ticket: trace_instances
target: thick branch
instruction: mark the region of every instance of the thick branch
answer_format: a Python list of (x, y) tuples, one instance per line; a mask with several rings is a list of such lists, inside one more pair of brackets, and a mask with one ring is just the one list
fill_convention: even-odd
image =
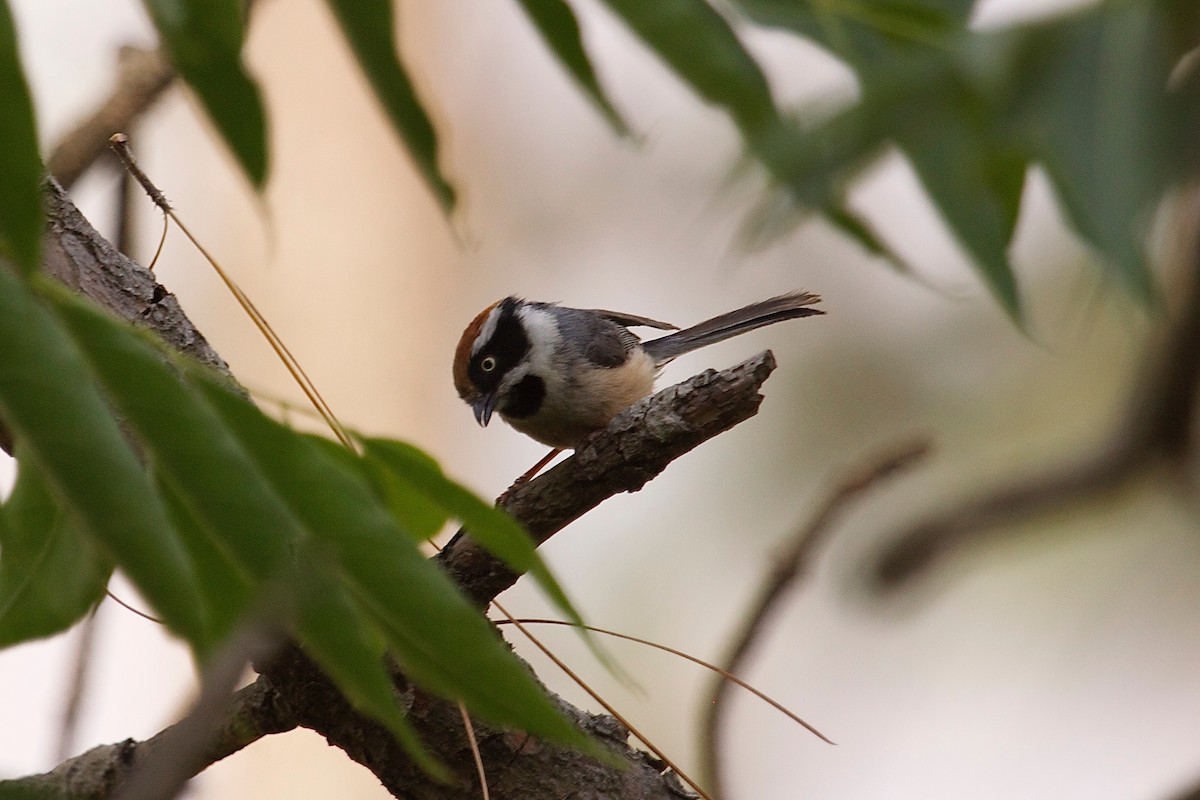
[[(505, 508), (524, 525), (539, 545), (571, 522), (615, 494), (638, 491), (672, 461), (707, 440), (756, 414), (762, 398), (757, 392), (776, 365), (771, 351), (767, 351), (721, 372), (709, 370), (682, 383), (667, 388), (627, 409), (567, 460), (536, 479), (509, 492)], [(437, 557), (441, 564), (464, 591), (482, 606), (513, 584), (519, 576), (460, 532)]]
[(48, 179), (44, 185), (43, 197), (47, 219), (47, 230), (43, 242), (43, 269), (64, 284), (124, 319), (152, 330), (171, 346), (229, 376), (228, 366), (186, 316), (175, 297), (156, 281), (153, 274), (118, 251), (93, 228), (54, 179)]
[[(189, 723), (184, 720), (141, 742), (130, 739), (114, 744), (98, 746), (64, 762), (48, 773), (0, 783), (0, 793), (7, 787), (45, 789), (74, 800), (107, 800), (123, 787), (134, 772), (187, 730)], [(270, 685), (261, 680), (234, 693), (231, 709), (213, 731), (207, 747), (200, 756), (197, 770), (223, 759), (266, 735), (288, 731), (296, 727), (296, 720), (287, 711)]]
[[(409, 800), (479, 800), (481, 794), (459, 709), (456, 705), (415, 690), (396, 669), (392, 671), (398, 694), (423, 742), (452, 771), (453, 781), (450, 785), (436, 783), (410, 761), (386, 729), (356, 713), (324, 674), (298, 649), (290, 648), (269, 663), (258, 665), (264, 676), (274, 684), (300, 725), (315, 731), (373, 772), (392, 795)], [(609, 800), (676, 800), (690, 796), (672, 775), (662, 773), (662, 765), (625, 744), (629, 733), (610, 716), (588, 714), (559, 700), (560, 709), (607, 748), (623, 767), (602, 764), (571, 749), (531, 739), (519, 731), (500, 730), (477, 720), (473, 721), (493, 800)]]

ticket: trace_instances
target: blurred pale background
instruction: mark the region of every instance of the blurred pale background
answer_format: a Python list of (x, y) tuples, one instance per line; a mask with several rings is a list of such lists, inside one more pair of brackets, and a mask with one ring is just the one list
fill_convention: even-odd
[[(818, 222), (753, 255), (737, 248), (737, 227), (761, 187), (752, 176), (735, 182), (739, 145), (729, 122), (694, 99), (593, 2), (576, 3), (605, 85), (640, 137), (618, 141), (544, 51), (514, 3), (400, 2), (403, 52), (445, 138), (445, 167), (462, 192), (462, 208), (450, 224), (438, 212), (375, 108), (319, 0), (263, 0), (254, 16), (247, 60), (264, 87), (272, 126), (272, 179), (264, 198), (256, 200), (182, 92), (174, 91), (132, 134), (144, 167), (277, 327), (344, 421), (368, 431), (415, 441), (479, 493), (492, 496), (542, 454), (541, 447), (500, 425), (480, 430), (449, 384), (449, 358), (462, 326), (482, 307), (509, 293), (689, 322), (797, 286), (821, 292), (830, 316), (758, 332), (678, 361), (662, 383), (772, 347), (780, 363), (758, 417), (677, 462), (640, 494), (615, 498), (555, 538), (545, 553), (589, 621), (715, 658), (781, 540), (806, 517), (838, 472), (870, 451), (917, 431), (933, 433), (938, 452), (924, 467), (869, 497), (839, 527), (815, 574), (790, 599), (745, 676), (839, 741), (829, 748), (752, 699), (737, 696), (725, 745), (735, 798), (1161, 798), (1200, 773), (1200, 549), (1194, 505), (1155, 482), (1024, 526), (1022, 537), (980, 555), (899, 610), (863, 602), (851, 589), (856, 568), (873, 541), (920, 513), (1002, 477), (1052, 462), (1097, 438), (1119, 408), (1151, 324), (1142, 310), (1106, 291), (1063, 227), (1042, 180), (1032, 181), (1015, 256), (1033, 317), (1027, 337), (1005, 319), (894, 159), (875, 171), (854, 199), (922, 273), (925, 286), (872, 261)], [(109, 89), (117, 45), (152, 40), (136, 0), (14, 0), (47, 147)], [(103, 742), (151, 736), (184, 708), (194, 680), (186, 653), (151, 625), (109, 603), (100, 608), (97, 649), (74, 753)], [(300, 732), (264, 740), (202, 775), (190, 796), (215, 798), (386, 797), (370, 775), (312, 734)], [(0, 775), (22, 774), (52, 767), (76, 633), (0, 653)], [(692, 767), (705, 673), (660, 653), (611, 644), (645, 692), (617, 686), (567, 632), (545, 631), (547, 638), (674, 758)], [(248, 387), (291, 398), (299, 395), (196, 253), (173, 233), (157, 272)], [(789, 106), (853, 90), (849, 75), (814, 49), (785, 36), (750, 30), (745, 39), (769, 70), (778, 100)], [(78, 187), (86, 213), (110, 231), (113, 176), (100, 173)], [(1046, 7), (998, 0), (980, 8), (981, 25)], [(506, 600), (522, 616), (542, 613), (540, 597), (520, 584)], [(159, 223), (147, 203), (139, 217), (142, 256), (152, 252)], [(535, 658), (543, 679), (586, 706), (575, 689)]]

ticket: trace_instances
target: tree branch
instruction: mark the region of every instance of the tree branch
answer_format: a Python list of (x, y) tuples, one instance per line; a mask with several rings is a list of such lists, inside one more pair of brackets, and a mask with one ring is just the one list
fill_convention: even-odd
[[(775, 366), (767, 351), (723, 372), (708, 372), (664, 390), (629, 409), (565, 463), (511, 493), (507, 507), (541, 542), (615, 493), (638, 490), (677, 457), (755, 414), (762, 399), (757, 390)], [(191, 775), (262, 736), (302, 725), (314, 730), (373, 771), (394, 794), (408, 798), (479, 798), (479, 789), (457, 706), (414, 689), (399, 672), (394, 672), (395, 686), (420, 734), (460, 780), (455, 786), (437, 785), (410, 763), (385, 729), (357, 713), (301, 651), (291, 645), (263, 663), (258, 681), (235, 694), (232, 707), (199, 755), (189, 754), (183, 772)], [(597, 762), (576, 752), (475, 722), (495, 800), (542, 800), (620, 798), (627, 800), (670, 800), (690, 796), (658, 762), (626, 745), (627, 731), (609, 716), (588, 714), (559, 701), (565, 712), (607, 745), (623, 768)], [(156, 331), (169, 343), (228, 375), (228, 368), (152, 274), (116, 251), (91, 227), (53, 180), (45, 184), (48, 224), (44, 255), (44, 269), (120, 317)], [(133, 769), (179, 736), (184, 721), (141, 743), (130, 740), (93, 749), (45, 773), (15, 783), (51, 788), (77, 797), (106, 798), (129, 781)], [(482, 605), (518, 578), (464, 536), (457, 537), (439, 559), (467, 595)]]
[[(776, 366), (772, 352), (766, 351), (720, 373), (710, 370), (646, 398), (623, 412), (570, 458), (535, 479), (508, 492), (505, 507), (525, 528), (539, 545), (574, 520), (615, 494), (637, 491), (663, 471), (669, 463), (709, 439), (756, 414), (762, 398), (757, 391)], [(467, 595), (482, 606), (511, 586), (519, 576), (461, 532), (435, 557)]]
[[(726, 654), (719, 664), (725, 672), (739, 676), (761, 633), (786, 595), (808, 571), (818, 548), (828, 537), (838, 516), (857, 498), (880, 482), (913, 465), (927, 454), (931, 446), (927, 439), (919, 438), (872, 455), (843, 476), (809, 522), (798, 529), (771, 564), (754, 600), (743, 615), (739, 628), (731, 638)], [(711, 682), (700, 734), (702, 772), (705, 785), (717, 797), (728, 797), (718, 746), (732, 684), (718, 674)]]
[[(126, 786), (133, 772), (182, 735), (191, 739), (190, 721), (186, 718), (142, 742), (128, 739), (118, 743), (99, 746), (61, 763), (50, 772), (9, 781), (0, 781), (0, 793), (11, 788), (47, 791), (76, 800), (106, 800)], [(295, 729), (297, 723), (270, 685), (260, 680), (234, 693), (230, 707), (216, 726), (209, 731), (210, 739), (193, 766), (193, 774), (267, 735)]]
[(109, 155), (108, 140), (113, 133), (126, 130), (150, 108), (173, 82), (175, 73), (165, 56), (158, 50), (147, 50), (124, 46), (119, 52), (119, 69), (116, 84), (106, 101), (64, 137), (51, 153), (47, 161), (47, 169), (65, 188), (69, 188), (98, 160)]

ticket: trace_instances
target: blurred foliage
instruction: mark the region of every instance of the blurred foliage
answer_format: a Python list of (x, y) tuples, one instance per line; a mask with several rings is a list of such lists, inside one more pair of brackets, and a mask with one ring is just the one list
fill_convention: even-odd
[[(385, 723), (431, 771), (438, 765), (413, 739), (382, 664), (385, 651), (394, 654), (417, 682), (495, 722), (575, 745), (583, 742), (480, 615), (416, 546), (451, 518), (466, 522), (479, 541), (516, 569), (531, 572), (563, 611), (579, 619), (515, 523), (446, 478), (429, 457), (400, 442), (364, 440), (362, 455), (295, 432), (267, 417), (218, 378), (36, 274), (41, 214), (36, 129), (7, 3), (0, 2), (0, 260), (0, 304), (0, 415), (20, 442), (18, 487), (0, 510), (0, 645), (63, 631), (94, 606), (114, 565), (124, 571), (173, 632), (190, 643), (201, 662), (248, 615), (272, 614), (285, 624), (358, 707)], [(1156, 206), (1173, 187), (1195, 175), (1199, 76), (1186, 57), (1195, 46), (1200, 7), (1194, 0), (1113, 0), (1054, 17), (983, 30), (972, 27), (969, 0), (733, 0), (719, 7), (702, 0), (604, 0), (604, 4), (701, 99), (727, 112), (750, 153), (773, 179), (766, 207), (814, 210), (875, 255), (900, 261), (844, 199), (856, 176), (888, 150), (900, 151), (1001, 304), (1018, 321), (1022, 302), (1008, 256), (1030, 167), (1045, 169), (1072, 225), (1115, 281), (1148, 303), (1156, 294), (1145, 257), (1145, 234)], [(258, 86), (242, 65), (243, 5), (236, 0), (143, 0), (169, 55), (254, 187), (268, 180), (267, 123)], [(439, 166), (439, 136), (397, 50), (389, 0), (329, 0), (330, 9), (389, 119), (436, 199), (449, 211), (456, 193)], [(772, 27), (818, 44), (854, 71), (858, 97), (821, 119), (777, 108), (765, 73), (737, 35), (746, 26)], [(586, 30), (564, 0), (517, 0), (546, 46), (618, 135), (629, 130), (586, 50)]]
[(430, 770), (437, 763), (420, 749), (399, 707), (383, 661), (387, 651), (419, 686), (466, 705), (483, 718), (580, 747), (586, 743), (468, 600), (417, 547), (451, 518), (466, 522), (478, 540), (514, 568), (532, 572), (566, 613), (579, 618), (540, 560), (529, 538), (510, 518), (450, 481), (419, 451), (397, 442), (369, 439), (365, 456), (276, 423), (207, 369), (172, 352), (155, 337), (113, 319), (42, 275), (24, 282), (10, 269), (0, 268), (0, 337), (7, 343), (0, 364), (0, 411), (20, 445), (18, 487), (0, 509), (0, 646), (56, 633), (76, 622), (100, 599), (114, 563), (126, 573), (172, 631), (190, 643), (201, 663), (247, 617), (267, 617), (286, 626), (359, 708), (387, 725)]

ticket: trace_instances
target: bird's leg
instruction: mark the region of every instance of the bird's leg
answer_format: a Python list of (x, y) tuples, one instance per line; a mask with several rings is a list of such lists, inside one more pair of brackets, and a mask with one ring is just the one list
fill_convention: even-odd
[(554, 448), (545, 456), (541, 459), (532, 467), (516, 479), (508, 489), (497, 498), (496, 503), (497, 507), (506, 505), (508, 500), (513, 492), (533, 478), (555, 458), (563, 451), (561, 448)]

